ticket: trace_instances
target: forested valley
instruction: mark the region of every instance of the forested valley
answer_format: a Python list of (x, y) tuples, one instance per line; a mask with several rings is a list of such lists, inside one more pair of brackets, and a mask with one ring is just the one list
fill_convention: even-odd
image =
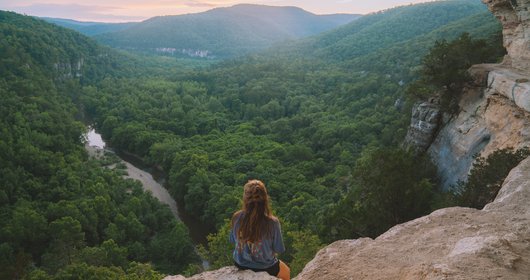
[[(444, 89), (445, 83), (432, 78), (449, 69), (443, 67), (430, 74), (424, 70), (430, 59), (457, 50), (455, 59), (465, 61), (455, 66), (461, 72), (474, 63), (495, 62), (505, 53), (500, 38), (500, 26), (479, 0), (456, 0), (406, 6), (364, 16), (343, 27), (246, 56), (219, 61), (141, 55), (112, 49), (78, 33), (31, 17), (0, 11), (0, 254), (0, 279), (76, 279), (94, 275), (99, 279), (161, 279), (164, 274), (192, 274), (201, 271), (200, 258), (207, 259), (212, 269), (232, 264), (228, 234), (230, 217), (240, 206), (242, 187), (248, 179), (259, 178), (267, 185), (275, 213), (281, 220), (287, 251), (282, 257), (297, 274), (322, 246), (339, 239), (377, 236), (396, 224), (424, 215), (437, 208), (458, 203), (451, 195), (441, 192), (437, 184), (436, 169), (427, 157), (400, 148), (409, 124), (412, 103)], [(100, 161), (88, 157), (83, 145), (86, 119), (90, 121), (114, 149), (136, 155), (148, 165), (157, 167), (165, 173), (169, 192), (185, 212), (209, 229), (208, 244), (193, 244), (185, 224), (174, 219), (168, 208), (146, 193), (136, 181), (123, 179), (118, 172), (103, 167)], [(468, 53), (477, 51), (482, 54), (467, 60)]]

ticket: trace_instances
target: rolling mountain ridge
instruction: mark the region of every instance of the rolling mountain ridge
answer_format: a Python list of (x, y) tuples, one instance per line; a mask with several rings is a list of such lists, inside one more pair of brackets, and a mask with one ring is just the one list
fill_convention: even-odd
[(117, 23), (90, 22), (86, 22), (73, 20), (69, 19), (57, 18), (42, 17), (40, 18), (46, 21), (64, 27), (75, 30), (85, 35), (90, 36), (111, 32), (115, 32), (127, 29), (137, 24), (137, 22)]
[(243, 4), (227, 8), (218, 8), (202, 13), (173, 16), (162, 16), (152, 18), (121, 31), (98, 35), (94, 37), (99, 41), (110, 46), (125, 49), (152, 52), (160, 52), (164, 53), (206, 57), (231, 57), (262, 50), (278, 42), (310, 36), (332, 29), (356, 19), (361, 15), (347, 15), (343, 14), (331, 15), (316, 15), (296, 7), (278, 7)]

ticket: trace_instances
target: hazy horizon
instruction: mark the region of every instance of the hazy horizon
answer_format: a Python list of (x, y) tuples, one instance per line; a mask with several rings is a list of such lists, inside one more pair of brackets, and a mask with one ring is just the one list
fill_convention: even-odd
[(227, 7), (239, 4), (257, 4), (273, 6), (295, 6), (316, 14), (334, 14), (338, 13), (359, 14), (365, 14), (398, 6), (426, 2), (432, 2), (427, 0), (334, 0), (327, 1), (309, 0), (250, 0), (246, 1), (228, 0), (179, 0), (175, 1), (161, 0), (152, 1), (142, 0), (116, 0), (112, 1), (96, 0), (87, 5), (75, 0), (19, 0), (11, 3), (0, 1), (0, 9), (12, 11), (33, 16), (71, 19), (81, 21), (116, 22), (141, 21), (155, 16), (176, 15), (202, 12), (220, 7)]

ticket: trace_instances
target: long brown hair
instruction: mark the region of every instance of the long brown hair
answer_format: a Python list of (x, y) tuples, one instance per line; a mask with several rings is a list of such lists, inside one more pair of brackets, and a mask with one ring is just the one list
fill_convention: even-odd
[(243, 200), (242, 209), (234, 214), (232, 218), (232, 226), (233, 228), (237, 218), (243, 215), (240, 219), (237, 235), (241, 241), (248, 241), (253, 243), (262, 239), (263, 238), (271, 238), (273, 227), (273, 221), (277, 221), (276, 217), (272, 215), (268, 194), (264, 183), (259, 180), (249, 180), (244, 186)]

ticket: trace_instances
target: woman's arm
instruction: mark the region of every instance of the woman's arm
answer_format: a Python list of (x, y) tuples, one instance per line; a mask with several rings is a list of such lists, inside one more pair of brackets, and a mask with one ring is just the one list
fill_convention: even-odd
[(276, 221), (274, 225), (274, 231), (272, 243), (273, 247), (273, 251), (276, 253), (281, 253), (285, 252), (285, 247), (283, 241), (283, 237), (281, 231), (281, 226), (279, 221)]

